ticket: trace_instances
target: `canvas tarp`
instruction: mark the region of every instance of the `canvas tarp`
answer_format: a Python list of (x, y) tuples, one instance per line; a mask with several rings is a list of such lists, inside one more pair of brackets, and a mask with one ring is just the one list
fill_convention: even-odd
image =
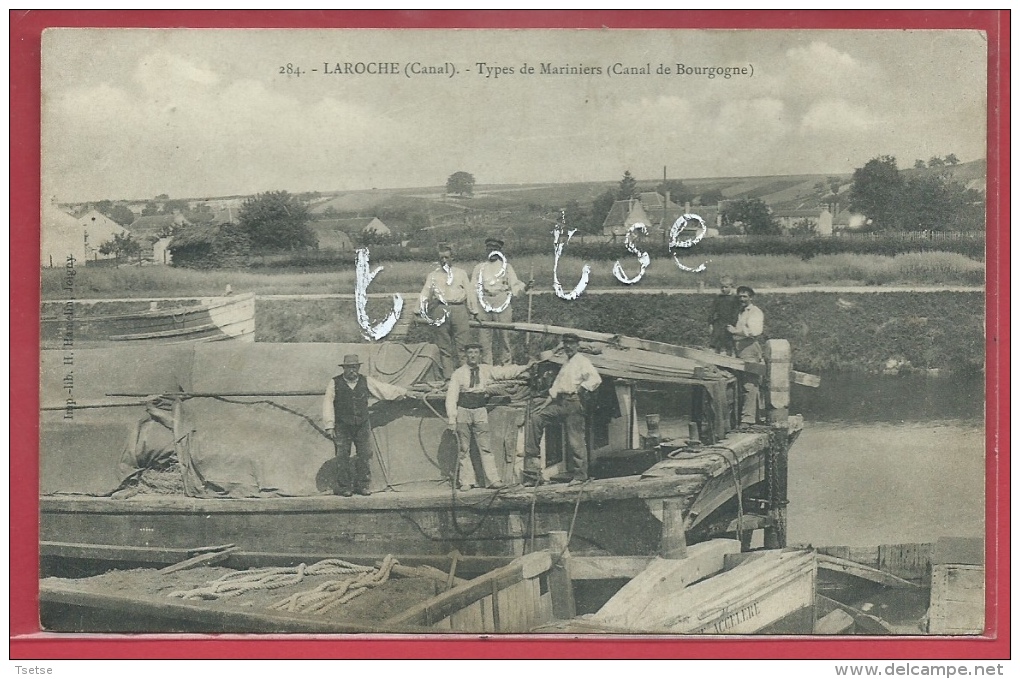
[[(360, 354), (363, 374), (400, 386), (438, 380), (436, 347), (425, 344), (285, 344), (220, 342), (192, 345), (185, 349), (159, 347), (82, 350), (74, 352), (75, 378), (88, 376), (74, 395), (79, 403), (118, 400), (107, 393), (264, 394), (268, 392), (309, 392), (305, 395), (188, 397), (157, 411), (175, 429), (177, 453), (187, 494), (199, 497), (303, 496), (330, 492), (335, 478), (334, 449), (322, 430), (322, 394), (345, 354)], [(168, 450), (174, 439), (169, 429), (152, 420), (144, 405), (74, 411), (74, 420), (65, 420), (61, 411), (44, 411), (42, 446), (42, 492), (48, 493), (108, 494)], [(456, 459), (456, 438), (446, 428), (441, 397), (426, 404), (419, 399), (375, 403), (370, 411), (378, 448), (372, 462), (372, 489), (406, 489), (418, 484), (437, 485), (452, 475)], [(510, 466), (518, 449), (522, 411), (516, 408), (497, 406), (490, 413), (495, 454), (502, 466)], [(43, 352), (43, 404), (61, 405), (62, 352)], [(138, 397), (119, 399), (139, 403)]]

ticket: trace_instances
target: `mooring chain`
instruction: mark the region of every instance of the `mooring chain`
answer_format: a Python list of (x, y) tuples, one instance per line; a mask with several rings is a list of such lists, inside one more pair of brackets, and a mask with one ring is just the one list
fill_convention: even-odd
[(207, 585), (189, 590), (180, 590), (169, 593), (168, 597), (177, 597), (185, 599), (211, 599), (232, 598), (251, 591), (277, 589), (290, 585), (300, 583), (306, 575), (341, 575), (355, 573), (375, 572), (375, 568), (350, 563), (336, 559), (319, 561), (311, 566), (302, 563), (295, 567), (272, 567), (233, 572), (211, 581)]

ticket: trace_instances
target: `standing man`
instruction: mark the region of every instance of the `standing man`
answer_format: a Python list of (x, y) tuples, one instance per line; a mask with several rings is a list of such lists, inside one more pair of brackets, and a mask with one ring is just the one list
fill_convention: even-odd
[(567, 439), (567, 450), (564, 455), (568, 470), (572, 475), (571, 486), (582, 483), (588, 480), (588, 459), (585, 438), (585, 423), (583, 403), (601, 384), (601, 377), (588, 358), (579, 353), (580, 338), (575, 333), (565, 333), (562, 338), (563, 349), (568, 359), (560, 369), (548, 393), (548, 398), (532, 414), (526, 440), (524, 468), (524, 484), (532, 486), (539, 485), (542, 481), (540, 461), (540, 442), (546, 426), (553, 422), (561, 422), (565, 428)]
[[(749, 286), (741, 286), (736, 289), (741, 308), (736, 323), (725, 328), (732, 334), (737, 357), (746, 361), (761, 362), (765, 359), (758, 339), (764, 332), (764, 316), (762, 311), (751, 302), (756, 293)], [(741, 390), (743, 394), (743, 401), (741, 417), (741, 424), (756, 424), (758, 407), (760, 376), (747, 372), (740, 372)]]
[(733, 291), (733, 278), (725, 275), (721, 280), (720, 293), (713, 299), (710, 311), (709, 322), (710, 338), (709, 347), (718, 353), (730, 356), (735, 355), (733, 338), (728, 328), (736, 325), (741, 307), (740, 301)]
[[(360, 360), (357, 354), (348, 354), (340, 365), (343, 369), (342, 374), (334, 376), (327, 385), (323, 405), (323, 418), (326, 434), (333, 440), (337, 462), (337, 493), (348, 498), (354, 494), (369, 496), (370, 462), (373, 450), (371, 425), (369, 418), (368, 401), (370, 397), (381, 400), (396, 400), (408, 397), (408, 391), (402, 387), (385, 383), (360, 374)], [(351, 456), (352, 441), (356, 449), (356, 458)]]
[[(472, 271), (471, 280), (475, 287), (480, 309), (478, 320), (512, 323), (513, 317), (510, 301), (511, 295), (519, 295), (532, 288), (533, 280), (525, 284), (520, 281), (513, 267), (507, 262), (504, 269), (504, 260), (497, 253), (503, 254), (504, 241), (496, 237), (488, 237), (485, 242), (486, 249), (489, 254), (487, 261), (477, 264)], [(482, 348), (482, 362), (496, 366), (508, 364), (511, 359), (509, 338), (507, 331), (482, 328), (479, 332), (480, 341)]]
[(456, 367), (463, 363), (463, 351), (470, 338), (469, 320), (477, 316), (479, 311), (477, 295), (465, 271), (452, 265), (452, 249), (444, 246), (439, 249), (439, 266), (428, 275), (420, 295), (419, 313), (434, 327), (434, 341), (440, 352), (441, 366), (445, 380), (450, 379)]
[(457, 484), (462, 492), (478, 486), (470, 451), (472, 436), (476, 442), (483, 471), (489, 488), (500, 488), (504, 487), (491, 450), (487, 408), (487, 388), (494, 381), (514, 379), (527, 371), (531, 364), (520, 366), (515, 365), (495, 367), (481, 362), (482, 344), (470, 342), (465, 349), (465, 363), (452, 374), (446, 397), (446, 409), (449, 429), (457, 433), (459, 451)]

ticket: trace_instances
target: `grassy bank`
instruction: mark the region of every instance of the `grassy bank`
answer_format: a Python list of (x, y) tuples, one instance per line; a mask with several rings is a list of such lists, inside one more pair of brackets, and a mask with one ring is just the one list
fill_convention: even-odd
[[(891, 256), (848, 254), (822, 255), (806, 260), (792, 255), (778, 256), (732, 254), (709, 257), (704, 273), (681, 272), (670, 257), (653, 254), (652, 262), (638, 287), (694, 289), (701, 282), (713, 289), (724, 274), (755, 286), (842, 285), (892, 285), (896, 284), (945, 285), (982, 285), (984, 278), (984, 263), (957, 253), (927, 252)], [(76, 298), (188, 296), (220, 295), (228, 284), (237, 292), (279, 294), (353, 293), (355, 280), (353, 265), (335, 271), (258, 273), (251, 270), (225, 270), (205, 271), (154, 266), (146, 267), (85, 267), (78, 269), (73, 294)], [(432, 265), (422, 262), (378, 262), (385, 268), (372, 284), (371, 292), (404, 292), (418, 290)], [(522, 280), (533, 274), (539, 289), (551, 289), (553, 260), (551, 254), (512, 258), (512, 264)], [(612, 275), (612, 261), (591, 261), (591, 289), (624, 287)], [(63, 299), (72, 294), (62, 289), (63, 269), (46, 269), (42, 276), (43, 299)], [(561, 283), (569, 290), (576, 284), (585, 261), (575, 257), (563, 257), (558, 270)], [(621, 254), (621, 263), (629, 277), (639, 271), (635, 256)], [(688, 256), (680, 260), (692, 268), (706, 261), (704, 257)], [(459, 266), (470, 268), (471, 262)]]
[[(890, 359), (910, 369), (970, 372), (982, 370), (984, 353), (983, 296), (979, 293), (817, 293), (758, 295), (757, 301), (766, 316), (766, 336), (791, 340), (796, 368), (813, 372), (834, 371), (879, 372)], [(653, 295), (588, 296), (569, 302), (550, 296), (534, 297), (532, 321), (628, 335), (696, 347), (707, 343), (707, 318), (711, 295)], [(331, 300), (288, 301), (259, 300), (256, 333), (259, 341), (291, 342), (296, 341), (361, 341), (351, 302)], [(378, 319), (388, 309), (386, 300), (371, 300), (369, 312)], [(425, 327), (412, 327), (411, 338), (426, 339)], [(526, 319), (526, 305), (522, 304), (514, 311), (516, 320)], [(522, 341), (517, 340), (519, 354), (523, 355)]]

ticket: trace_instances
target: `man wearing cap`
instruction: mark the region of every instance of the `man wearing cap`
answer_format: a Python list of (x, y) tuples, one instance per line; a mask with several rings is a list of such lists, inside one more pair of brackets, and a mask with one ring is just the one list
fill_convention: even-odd
[(582, 483), (588, 479), (588, 461), (585, 440), (585, 420), (582, 402), (600, 386), (602, 379), (588, 358), (579, 352), (580, 337), (573, 333), (565, 333), (562, 338), (563, 349), (567, 357), (548, 392), (549, 398), (532, 414), (526, 440), (524, 468), (524, 485), (537, 485), (541, 483), (540, 442), (545, 428), (552, 422), (561, 422), (566, 430), (568, 450), (564, 456), (572, 476), (571, 485)]
[[(505, 242), (498, 237), (488, 237), (484, 244), (489, 255), (487, 260), (475, 266), (471, 276), (471, 281), (475, 286), (480, 309), (478, 320), (505, 323), (512, 323), (513, 316), (510, 304), (511, 295), (519, 295), (532, 288), (533, 280), (525, 284), (520, 281), (512, 265), (507, 262), (504, 269), (504, 258), (500, 258)], [(507, 331), (482, 328), (478, 333), (482, 347), (482, 362), (498, 366), (508, 364), (511, 360), (509, 338)]]
[[(360, 374), (361, 362), (357, 354), (348, 354), (340, 365), (343, 369), (342, 374), (334, 376), (328, 383), (323, 402), (323, 418), (326, 434), (333, 440), (337, 462), (337, 494), (348, 497), (354, 494), (369, 495), (370, 468), (369, 464), (372, 456), (372, 430), (369, 418), (369, 397), (381, 400), (397, 400), (408, 396), (408, 391), (402, 387), (382, 382)], [(352, 441), (356, 449), (356, 458), (351, 456)]]
[(439, 251), (439, 266), (429, 274), (421, 291), (419, 312), (433, 326), (435, 343), (439, 349), (441, 366), (445, 379), (450, 379), (456, 367), (462, 364), (464, 347), (470, 340), (469, 319), (478, 315), (479, 311), (477, 296), (466, 272), (452, 265), (452, 250), (448, 247), (441, 247)]
[(500, 488), (504, 487), (491, 450), (487, 407), (487, 388), (495, 381), (514, 379), (527, 371), (530, 365), (493, 366), (481, 362), (482, 344), (469, 342), (465, 349), (465, 363), (452, 374), (446, 397), (446, 409), (449, 429), (457, 433), (459, 450), (457, 483), (462, 492), (478, 486), (470, 451), (472, 437), (474, 437), (488, 488)]
[[(737, 357), (750, 362), (763, 362), (764, 355), (758, 339), (764, 332), (764, 316), (762, 311), (751, 302), (756, 293), (749, 286), (741, 286), (736, 289), (741, 308), (736, 323), (727, 327), (733, 338)], [(743, 397), (741, 424), (755, 424), (757, 420), (760, 376), (747, 372), (741, 372), (739, 380)]]

